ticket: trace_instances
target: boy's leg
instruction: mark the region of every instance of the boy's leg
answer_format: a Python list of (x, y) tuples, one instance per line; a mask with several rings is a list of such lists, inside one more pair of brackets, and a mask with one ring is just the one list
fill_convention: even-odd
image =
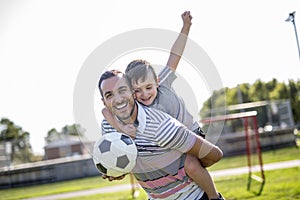
[(195, 183), (199, 185), (199, 187), (203, 189), (207, 194), (210, 200), (211, 199), (218, 199), (219, 197), (219, 195), (216, 190), (215, 186), (211, 177), (206, 168), (202, 167), (198, 159), (195, 157), (187, 154), (184, 166), (185, 166), (185, 170), (189, 177), (195, 181)]

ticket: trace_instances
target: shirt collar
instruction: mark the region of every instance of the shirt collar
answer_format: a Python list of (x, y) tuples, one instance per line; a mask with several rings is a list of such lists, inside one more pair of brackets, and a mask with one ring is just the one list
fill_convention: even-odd
[(146, 114), (144, 108), (140, 103), (136, 102), (137, 106), (137, 119), (139, 123), (139, 126), (137, 127), (137, 131), (143, 133), (146, 127)]

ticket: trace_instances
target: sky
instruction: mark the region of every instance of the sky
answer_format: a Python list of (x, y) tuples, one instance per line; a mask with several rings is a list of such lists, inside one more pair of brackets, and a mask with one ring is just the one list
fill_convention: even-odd
[[(300, 63), (293, 23), (285, 22), (290, 12), (296, 11), (295, 20), (296, 26), (300, 28), (300, 2), (296, 0), (247, 0), (243, 1), (231, 0), (192, 1), (168, 0), (163, 1), (119, 0), (106, 1), (52, 0), (30, 1), (0, 0), (0, 118), (8, 118), (30, 133), (30, 142), (35, 153), (43, 154), (44, 138), (50, 129), (55, 128), (60, 131), (63, 126), (74, 124), (73, 107), (73, 94), (76, 80), (84, 62), (97, 47), (116, 35), (132, 30), (146, 28), (164, 29), (179, 32), (182, 25), (180, 14), (189, 9), (193, 17), (189, 38), (201, 46), (213, 62), (221, 78), (224, 87), (234, 87), (242, 83), (254, 83), (258, 78), (266, 82), (275, 78), (279, 81), (286, 82), (290, 79), (298, 80), (300, 76)], [(165, 64), (167, 60), (167, 54), (132, 52), (128, 57), (124, 56), (115, 59), (114, 63), (125, 66), (132, 58), (140, 56), (154, 63)], [(209, 90), (204, 88), (202, 95), (196, 95), (196, 101), (200, 106), (210, 95)], [(188, 64), (182, 61), (178, 68)], [(101, 101), (96, 97), (95, 102), (100, 105)], [(100, 110), (95, 106), (95, 112)]]

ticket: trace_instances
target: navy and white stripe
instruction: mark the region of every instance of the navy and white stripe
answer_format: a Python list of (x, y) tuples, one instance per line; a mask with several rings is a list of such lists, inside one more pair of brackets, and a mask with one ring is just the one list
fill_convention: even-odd
[[(184, 168), (185, 154), (183, 153), (190, 150), (194, 143), (196, 138), (195, 134), (188, 129), (178, 121), (167, 114), (155, 109), (142, 106), (138, 103), (138, 116), (139, 126), (134, 140), (138, 149), (138, 155), (136, 167), (134, 168), (133, 173), (140, 184), (149, 195), (150, 199), (200, 199), (204, 191), (198, 187), (188, 176), (185, 172)], [(116, 131), (104, 120), (102, 124), (102, 128), (105, 133)]]

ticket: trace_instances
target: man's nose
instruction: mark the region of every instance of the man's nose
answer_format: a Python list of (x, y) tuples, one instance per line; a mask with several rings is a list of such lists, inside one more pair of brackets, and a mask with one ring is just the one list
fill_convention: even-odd
[(115, 94), (114, 99), (114, 101), (118, 103), (119, 102), (121, 102), (123, 98), (122, 95), (118, 94)]

